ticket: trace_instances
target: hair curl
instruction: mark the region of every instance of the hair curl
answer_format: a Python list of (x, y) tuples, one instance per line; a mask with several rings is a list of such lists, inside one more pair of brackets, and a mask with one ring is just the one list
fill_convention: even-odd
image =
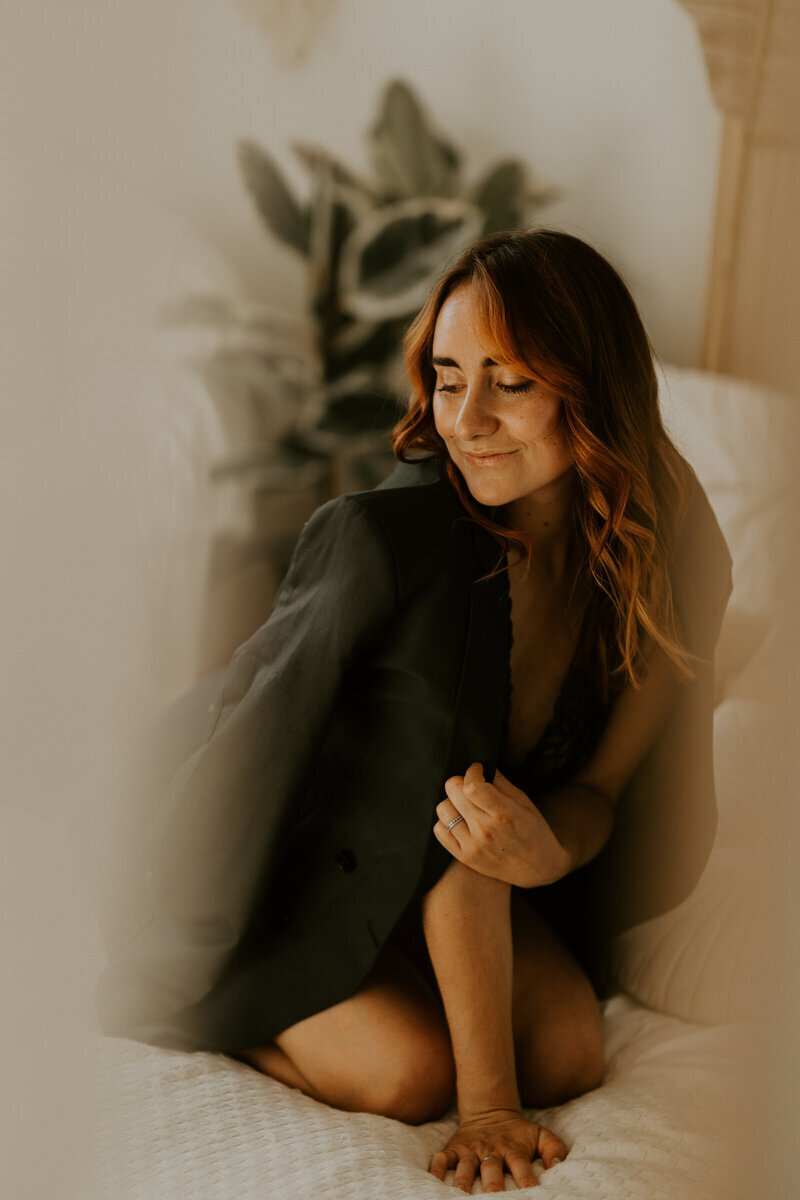
[(530, 563), (531, 541), (527, 534), (504, 525), (473, 499), (434, 424), (432, 345), (437, 316), (447, 297), (460, 285), (472, 285), (488, 340), (508, 364), (555, 390), (562, 399), (561, 418), (578, 478), (572, 516), (583, 548), (581, 576), (592, 597), (580, 644), (594, 664), (602, 693), (607, 696), (610, 683), (629, 680), (638, 688), (644, 670), (646, 638), (664, 651), (684, 678), (692, 675), (692, 656), (681, 641), (668, 569), (677, 531), (685, 513), (693, 473), (666, 433), (660, 414), (653, 352), (634, 303), (624, 282), (604, 257), (580, 239), (557, 230), (534, 229), (491, 235), (467, 247), (439, 280), (405, 337), (405, 359), (412, 390), (410, 409), (392, 432), (394, 454), (403, 462), (422, 450), (439, 458), (470, 517), (494, 535), (506, 556), (514, 548)]

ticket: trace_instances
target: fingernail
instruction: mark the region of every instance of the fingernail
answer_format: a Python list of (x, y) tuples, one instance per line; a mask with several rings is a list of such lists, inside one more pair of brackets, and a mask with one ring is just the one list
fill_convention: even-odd
[(552, 1158), (550, 1164), (550, 1168), (564, 1161), (559, 1157)]

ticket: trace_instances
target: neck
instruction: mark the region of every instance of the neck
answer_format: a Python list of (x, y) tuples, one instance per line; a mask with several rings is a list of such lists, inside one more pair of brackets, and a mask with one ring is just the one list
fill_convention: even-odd
[(557, 479), (533, 493), (507, 505), (504, 511), (504, 524), (528, 534), (532, 543), (532, 565), (555, 581), (564, 579), (570, 566), (571, 554), (574, 548), (572, 510), (575, 482), (574, 471), (572, 467)]

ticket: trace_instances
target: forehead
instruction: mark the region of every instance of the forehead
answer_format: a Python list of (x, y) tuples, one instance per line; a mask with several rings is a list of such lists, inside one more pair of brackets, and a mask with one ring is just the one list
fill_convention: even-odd
[(487, 326), (487, 321), (476, 290), (472, 284), (462, 284), (447, 297), (440, 310), (435, 325), (432, 350), (434, 356), (458, 356), (452, 352), (455, 347), (459, 347), (462, 354), (469, 353), (471, 358), (490, 358), (498, 362), (505, 358)]

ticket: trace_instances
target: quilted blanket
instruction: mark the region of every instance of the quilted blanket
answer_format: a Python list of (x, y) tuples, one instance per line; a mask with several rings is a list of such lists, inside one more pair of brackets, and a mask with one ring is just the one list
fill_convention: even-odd
[[(82, 1194), (119, 1200), (232, 1200), (313, 1197), (318, 1200), (409, 1200), (459, 1195), (451, 1185), (452, 1173), (443, 1184), (427, 1173), (427, 1163), (455, 1126), (455, 1112), (438, 1122), (412, 1128), (385, 1117), (336, 1111), (221, 1054), (180, 1052), (148, 1047), (123, 1039), (96, 1039), (90, 1045), (93, 1084), (91, 1153), (82, 1182)], [(653, 1012), (620, 995), (605, 1003), (608, 1068), (601, 1088), (539, 1116), (570, 1146), (566, 1161), (547, 1172), (534, 1164), (542, 1192), (564, 1200), (676, 1200), (711, 1200), (733, 1192), (742, 1164), (731, 1152), (738, 1114), (730, 1098), (739, 1095), (744, 1022), (704, 1028)], [(517, 1190), (509, 1175), (506, 1190)]]

